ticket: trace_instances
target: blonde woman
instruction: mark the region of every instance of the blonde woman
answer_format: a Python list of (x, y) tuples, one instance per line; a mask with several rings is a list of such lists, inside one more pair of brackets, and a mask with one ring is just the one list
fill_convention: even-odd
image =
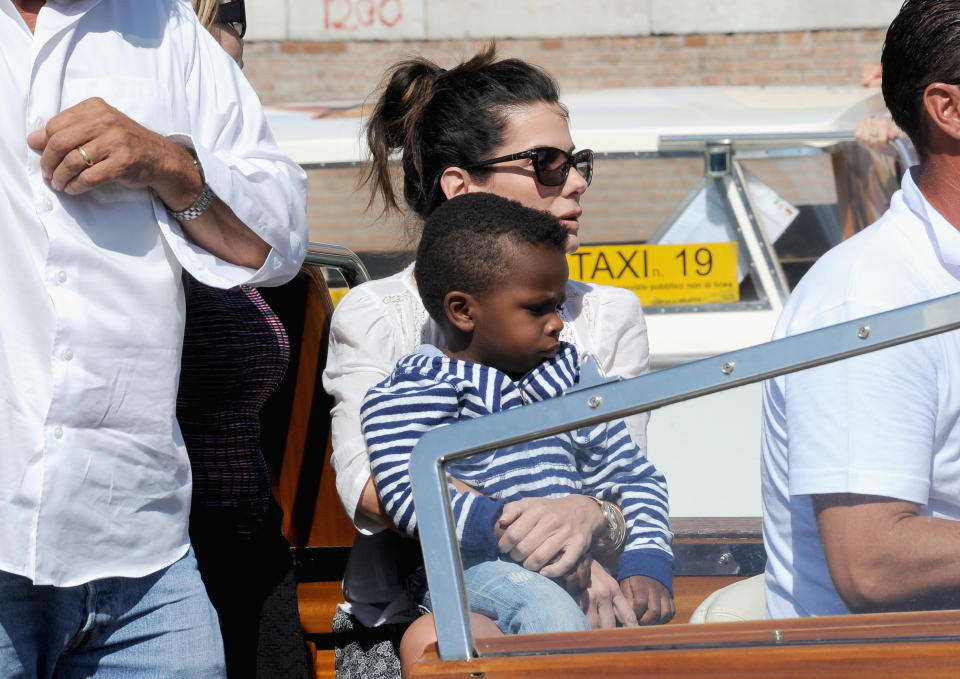
[[(177, 414), (191, 462), (194, 483), (190, 521), (190, 535), (206, 590), (219, 616), (229, 679), (244, 677), (305, 677), (308, 669), (298, 612), (295, 581), (289, 547), (280, 530), (281, 514), (271, 495), (268, 472), (260, 447), (260, 410), (287, 370), (290, 344), (282, 324), (256, 289), (244, 286), (223, 290), (186, 279), (186, 321)], [(193, 0), (200, 21), (236, 63), (241, 66), (245, 25), (244, 0)]]

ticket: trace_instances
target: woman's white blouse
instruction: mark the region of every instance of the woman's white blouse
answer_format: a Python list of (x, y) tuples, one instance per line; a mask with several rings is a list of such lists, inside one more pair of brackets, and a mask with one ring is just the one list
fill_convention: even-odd
[[(338, 492), (347, 514), (362, 533), (376, 533), (386, 526), (356, 511), (362, 491), (370, 476), (369, 458), (360, 426), (360, 406), (368, 390), (389, 375), (398, 360), (424, 343), (442, 346), (442, 334), (423, 306), (416, 288), (412, 265), (393, 276), (365, 283), (351, 290), (338, 305), (332, 319), (326, 368), (323, 377), (324, 388), (335, 400), (332, 416), (333, 465)], [(630, 378), (648, 372), (649, 350), (646, 326), (640, 302), (634, 293), (620, 288), (587, 284), (570, 280), (567, 287), (567, 299), (561, 314), (565, 325), (560, 338), (575, 345), (580, 353), (593, 353), (605, 374)], [(645, 454), (648, 412), (627, 418), (627, 425), (635, 441)]]

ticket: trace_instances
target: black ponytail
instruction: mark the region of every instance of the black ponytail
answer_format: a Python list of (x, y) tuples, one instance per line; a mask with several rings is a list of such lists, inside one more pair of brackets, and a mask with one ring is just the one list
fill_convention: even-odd
[[(373, 159), (362, 180), (371, 187), (371, 204), (380, 196), (387, 211), (400, 209), (390, 178), (389, 159), (396, 150), (401, 154), (404, 199), (410, 210), (424, 219), (446, 199), (439, 185), (441, 175), (448, 167), (464, 167), (489, 157), (491, 152), (501, 144), (510, 110), (539, 103), (559, 103), (558, 85), (544, 70), (518, 59), (497, 59), (495, 44), (491, 43), (472, 58), (446, 71), (424, 57), (402, 61), (388, 70), (377, 102), (366, 124), (366, 137)], [(480, 178), (489, 174), (490, 170), (480, 167), (471, 173)]]

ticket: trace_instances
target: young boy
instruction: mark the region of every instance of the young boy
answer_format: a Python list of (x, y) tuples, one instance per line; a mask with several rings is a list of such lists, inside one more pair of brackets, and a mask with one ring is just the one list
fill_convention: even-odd
[[(568, 273), (564, 250), (567, 232), (554, 217), (491, 194), (475, 193), (451, 199), (435, 211), (425, 223), (415, 265), (419, 293), (431, 317), (444, 329), (444, 347), (425, 346), (400, 360), (391, 376), (370, 390), (361, 409), (361, 422), (370, 455), (374, 482), (387, 513), (402, 532), (418, 535), (408, 468), (410, 453), (423, 433), (430, 429), (556, 396), (576, 384), (579, 373), (576, 349), (558, 340), (563, 324), (557, 312), (564, 302)], [(505, 633), (528, 633), (590, 628), (574, 599), (554, 581), (524, 568), (498, 551), (497, 519), (505, 503), (525, 497), (562, 497), (576, 492), (619, 505), (626, 520), (617, 576), (620, 581), (635, 577), (654, 578), (670, 591), (673, 565), (664, 478), (635, 446), (624, 424), (620, 421), (591, 427), (465, 458), (450, 466), (450, 474), (477, 492), (458, 492), (451, 484), (452, 506), (462, 553), (471, 610), (489, 616)]]

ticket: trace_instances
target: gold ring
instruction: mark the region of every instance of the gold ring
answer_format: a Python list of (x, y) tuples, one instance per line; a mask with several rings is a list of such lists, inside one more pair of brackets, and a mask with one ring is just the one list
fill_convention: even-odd
[(94, 162), (82, 146), (78, 145), (76, 149), (80, 155), (84, 162), (87, 167), (92, 167), (94, 164)]

